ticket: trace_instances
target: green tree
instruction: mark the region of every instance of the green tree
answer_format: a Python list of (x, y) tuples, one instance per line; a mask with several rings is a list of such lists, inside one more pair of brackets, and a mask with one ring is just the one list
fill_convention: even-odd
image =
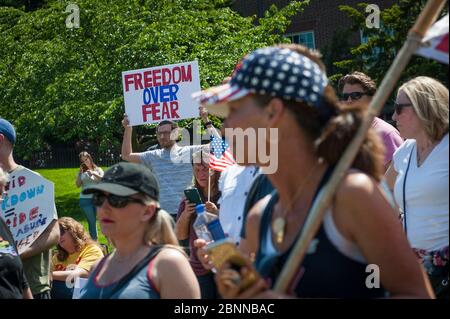
[[(365, 22), (366, 16), (365, 9), (368, 3), (361, 3), (354, 7), (342, 5), (339, 9), (345, 12), (354, 23), (350, 30), (354, 32), (362, 30), (365, 37), (367, 37), (368, 42), (354, 47), (350, 49), (351, 58), (346, 59), (333, 63), (337, 70), (331, 78), (335, 83), (343, 75), (356, 70), (364, 72), (373, 78), (377, 83), (381, 82), (388, 69), (393, 62), (400, 49), (406, 40), (408, 32), (413, 25), (427, 1), (425, 0), (399, 0), (398, 3), (386, 9), (381, 12), (381, 28), (367, 28)], [(399, 84), (413, 77), (421, 75), (433, 77), (448, 85), (448, 70), (447, 66), (435, 61), (418, 56), (414, 56), (400, 78)], [(441, 13), (441, 17), (446, 14), (448, 10)]]
[[(0, 8), (0, 115), (11, 120), (17, 127), (19, 137), (15, 152), (26, 159), (32, 152), (47, 149), (55, 145), (72, 145), (80, 141), (100, 145), (101, 149), (118, 152), (122, 135), (121, 121), (123, 113), (123, 100), (121, 78), (122, 71), (194, 60), (199, 60), (201, 84), (203, 88), (220, 83), (224, 77), (230, 74), (237, 61), (253, 49), (283, 41), (283, 34), (290, 22), (290, 18), (305, 6), (306, 2), (293, 1), (281, 10), (272, 6), (260, 20), (255, 17), (244, 18), (230, 9), (230, 0), (125, 0), (121, 1), (103, 0), (76, 0), (80, 10), (80, 28), (66, 28), (65, 20), (69, 14), (64, 12), (69, 1), (46, 0), (38, 10), (26, 11), (27, 1), (21, 1), (21, 6)], [(189, 126), (191, 121), (181, 121), (180, 126)]]

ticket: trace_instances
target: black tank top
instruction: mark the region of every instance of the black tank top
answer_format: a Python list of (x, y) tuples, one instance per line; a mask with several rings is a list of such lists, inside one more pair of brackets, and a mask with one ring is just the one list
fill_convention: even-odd
[[(366, 279), (372, 272), (366, 272), (367, 265), (356, 261), (342, 254), (330, 241), (325, 232), (323, 222), (311, 243), (316, 247), (307, 253), (302, 263), (298, 268), (297, 272), (289, 286), (288, 294), (306, 298), (380, 298), (386, 296), (386, 292), (382, 287), (369, 289), (366, 285)], [(264, 278), (268, 279), (272, 287), (274, 285), (292, 249), (293, 245), (283, 254), (266, 251), (267, 247), (264, 243), (270, 241), (270, 245), (273, 247), (270, 228), (272, 219), (273, 209), (278, 200), (278, 193), (274, 191), (270, 200), (264, 210), (260, 226), (260, 244), (255, 263), (256, 268)], [(314, 200), (320, 189), (326, 184), (332, 173), (331, 166), (325, 173), (314, 196)], [(299, 231), (296, 240), (301, 235)]]

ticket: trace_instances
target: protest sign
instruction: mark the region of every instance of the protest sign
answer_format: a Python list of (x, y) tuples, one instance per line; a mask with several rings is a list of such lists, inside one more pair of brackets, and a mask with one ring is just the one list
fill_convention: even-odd
[(5, 221), (11, 231), (16, 243), (19, 254), (27, 248), (41, 235), (56, 216), (56, 210), (54, 200), (54, 184), (38, 174), (26, 168), (22, 168), (15, 171), (9, 175), (9, 181), (6, 186), (6, 194), (0, 204), (0, 215)]
[(154, 123), (166, 120), (179, 120), (198, 116), (198, 102), (192, 98), (192, 93), (200, 91), (199, 71), (197, 61), (182, 63), (128, 71), (122, 73), (123, 88), (125, 107), (125, 112), (128, 116), (131, 126)]

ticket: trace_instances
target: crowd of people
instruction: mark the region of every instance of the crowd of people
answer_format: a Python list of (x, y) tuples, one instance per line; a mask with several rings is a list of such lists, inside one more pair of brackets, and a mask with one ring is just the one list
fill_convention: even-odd
[[(79, 277), (87, 279), (80, 296), (87, 299), (234, 298), (448, 298), (449, 195), (449, 166), (448, 139), (449, 101), (448, 88), (433, 78), (418, 76), (402, 84), (398, 90), (392, 119), (396, 127), (379, 118), (375, 118), (349, 170), (344, 173), (331, 202), (301, 264), (295, 266), (296, 271), (285, 292), (275, 291), (274, 287), (297, 240), (303, 233), (312, 205), (329, 180), (341, 156), (357, 131), (377, 90), (375, 81), (362, 72), (354, 72), (340, 78), (337, 95), (328, 79), (324, 65), (317, 53), (299, 45), (277, 45), (256, 50), (246, 55), (222, 85), (199, 92), (196, 96), (201, 105), (199, 114), (210, 136), (218, 137), (228, 129), (254, 129), (257, 138), (272, 142), (271, 130), (277, 129), (277, 171), (265, 174), (266, 159), (244, 138), (241, 151), (230, 141), (232, 151), (248, 154), (224, 170), (216, 171), (210, 167), (211, 145), (181, 146), (177, 144), (179, 129), (174, 121), (161, 121), (157, 127), (158, 148), (139, 153), (132, 151), (132, 130), (126, 114), (122, 122), (124, 129), (121, 153), (123, 161), (103, 172), (87, 152), (80, 153), (80, 167), (75, 183), (80, 189), (80, 204), (88, 222), (89, 233), (73, 217), (54, 218), (45, 231), (32, 245), (19, 255), (7, 225), (0, 219), (0, 298), (72, 298), (74, 279)], [(208, 243), (198, 238), (194, 229), (196, 202), (184, 195), (186, 189), (196, 189), (208, 212), (217, 215), (226, 236), (246, 262), (239, 269), (229, 262), (215, 268), (208, 253)], [(10, 121), (0, 118), (0, 194), (5, 195), (9, 176), (25, 168), (15, 163), (13, 156), (16, 133)], [(97, 220), (102, 232), (115, 249), (106, 256), (98, 243)], [(367, 266), (378, 266), (380, 286), (367, 285)], [(221, 129), (213, 126), (207, 114), (224, 117)], [(240, 284), (251, 273), (258, 273), (257, 279), (245, 287)]]

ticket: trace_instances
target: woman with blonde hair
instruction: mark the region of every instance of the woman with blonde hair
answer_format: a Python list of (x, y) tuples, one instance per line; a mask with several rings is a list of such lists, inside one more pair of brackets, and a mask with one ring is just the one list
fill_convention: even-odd
[(85, 230), (82, 224), (70, 217), (63, 217), (58, 220), (60, 231), (60, 239), (57, 248), (57, 252), (53, 257), (51, 267), (53, 283), (51, 292), (54, 299), (61, 299), (72, 298), (74, 281), (75, 277), (88, 278), (91, 268), (99, 259), (103, 257), (103, 253), (101, 249), (90, 237)]
[(96, 224), (96, 211), (95, 207), (92, 203), (92, 195), (88, 194), (83, 194), (83, 190), (88, 186), (100, 182), (101, 179), (104, 173), (102, 169), (94, 163), (91, 155), (88, 152), (84, 151), (79, 154), (79, 157), (81, 165), (75, 182), (76, 186), (81, 188), (79, 204), (83, 211), (85, 215), (88, 222), (89, 230), (90, 235), (93, 240), (97, 240), (98, 236)]
[(198, 283), (185, 254), (178, 246), (178, 242), (173, 229), (173, 221), (169, 214), (159, 207), (159, 185), (156, 178), (150, 170), (141, 164), (127, 163), (120, 163), (112, 166), (105, 174), (101, 183), (87, 187), (84, 192), (93, 195), (93, 203), (97, 208), (98, 216), (102, 232), (109, 238), (115, 247), (115, 251), (101, 260), (92, 273), (86, 285), (81, 292), (81, 298), (88, 299), (119, 299), (200, 298), (200, 292)]
[(402, 85), (398, 91), (393, 118), (396, 122), (402, 137), (407, 141), (395, 152), (393, 163), (386, 174), (387, 181), (401, 210), (404, 229), (412, 247), (420, 258), (428, 273), (438, 298), (442, 296), (448, 297), (448, 281), (449, 267), (448, 263), (449, 249), (449, 144), (449, 91), (444, 85), (432, 78), (421, 76), (413, 79)]

